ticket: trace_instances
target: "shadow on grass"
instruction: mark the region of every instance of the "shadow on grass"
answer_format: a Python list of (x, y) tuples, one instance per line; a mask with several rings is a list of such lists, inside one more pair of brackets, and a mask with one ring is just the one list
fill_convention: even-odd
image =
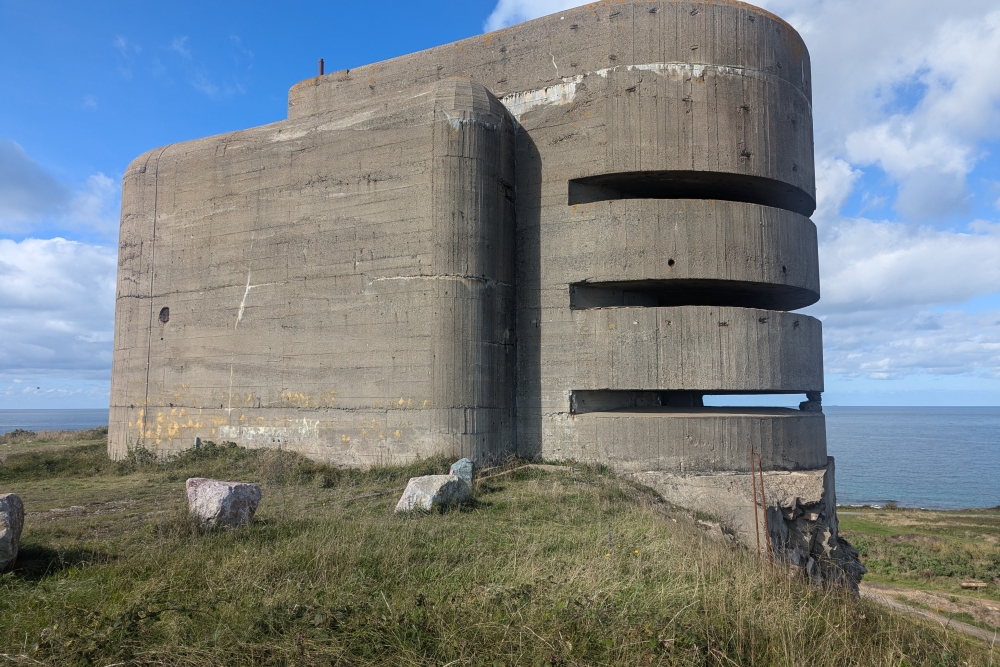
[(22, 545), (19, 550), (17, 559), (11, 572), (16, 578), (29, 582), (36, 582), (65, 570), (75, 567), (80, 566), (111, 562), (117, 558), (111, 555), (84, 549), (74, 548), (59, 550), (47, 547), (28, 544)]

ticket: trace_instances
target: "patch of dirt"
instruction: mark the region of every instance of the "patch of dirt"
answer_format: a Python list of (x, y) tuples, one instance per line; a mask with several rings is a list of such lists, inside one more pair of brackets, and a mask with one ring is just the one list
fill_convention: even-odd
[(88, 505), (77, 505), (40, 511), (25, 512), (26, 518), (31, 518), (36, 522), (42, 522), (61, 519), (71, 516), (75, 517), (104, 514), (112, 514), (123, 513), (131, 506), (137, 502), (132, 499), (122, 499), (99, 503), (92, 503)]
[(984, 623), (994, 628), (1000, 628), (1000, 602), (962, 595), (939, 593), (918, 590), (905, 587), (863, 582), (861, 588), (877, 593), (885, 597), (898, 599), (902, 598), (912, 602), (925, 605), (931, 610), (939, 613), (944, 612), (954, 614), (967, 614), (978, 622)]

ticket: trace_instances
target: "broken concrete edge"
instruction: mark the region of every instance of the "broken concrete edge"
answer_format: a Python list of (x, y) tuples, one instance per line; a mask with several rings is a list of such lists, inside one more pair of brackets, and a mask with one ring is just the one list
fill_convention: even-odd
[[(668, 502), (701, 514), (707, 507), (719, 523), (702, 521), (708, 529), (731, 535), (748, 549), (758, 548), (761, 554), (818, 586), (843, 585), (857, 596), (859, 582), (867, 570), (861, 563), (858, 552), (839, 532), (836, 510), (834, 458), (828, 457), (827, 466), (818, 469), (795, 471), (767, 471), (757, 477), (744, 473), (705, 474), (686, 476), (657, 471), (623, 474), (651, 488)], [(759, 501), (760, 485), (764, 488), (764, 502)]]

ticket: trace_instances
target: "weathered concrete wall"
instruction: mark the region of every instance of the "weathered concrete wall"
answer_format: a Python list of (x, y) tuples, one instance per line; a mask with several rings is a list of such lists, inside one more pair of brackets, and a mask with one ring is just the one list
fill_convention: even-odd
[[(823, 390), (820, 322), (789, 312), (819, 299), (814, 180), (809, 55), (796, 32), (774, 15), (738, 2), (629, 1), (590, 5), (408, 56), (303, 81), (289, 92), (289, 119), (273, 125), (159, 149), (135, 161), (125, 178), (110, 446), (116, 456), (135, 444), (169, 452), (190, 446), (195, 435), (255, 446), (287, 446), (324, 460), (355, 465), (404, 460), (439, 452), (489, 458), (511, 453), (603, 461), (622, 469), (677, 473), (745, 470), (753, 443), (768, 470), (818, 469), (827, 465), (823, 414), (776, 410), (715, 410), (700, 407), (700, 393), (818, 392)], [(670, 392), (686, 392), (689, 408), (676, 410)]]
[(354, 465), (407, 460), (436, 451), (487, 458), (514, 449), (514, 296), (513, 121), (497, 100), (478, 83), (451, 77), (390, 98), (376, 108), (367, 102), (344, 114), (327, 114), (159, 149), (137, 159), (128, 169), (124, 185), (110, 445), (115, 456), (138, 444), (164, 453), (190, 447), (196, 437), (236, 441), (246, 445), (294, 448), (318, 458)]

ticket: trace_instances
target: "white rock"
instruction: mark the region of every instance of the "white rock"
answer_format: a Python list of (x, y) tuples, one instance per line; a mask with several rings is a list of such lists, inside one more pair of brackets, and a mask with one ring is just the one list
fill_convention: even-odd
[(474, 475), (474, 462), (468, 458), (462, 458), (452, 464), (448, 475), (454, 475), (459, 477), (471, 487)]
[(190, 478), (185, 482), (190, 512), (206, 526), (235, 526), (247, 524), (252, 520), (262, 496), (260, 485), (253, 483), (231, 482), (202, 478)]
[(455, 475), (430, 475), (411, 478), (408, 484), (395, 508), (397, 512), (417, 510), (424, 510), (429, 511), (435, 507), (441, 507), (468, 499), (471, 494), (470, 487), (459, 477)]
[(17, 557), (24, 518), (23, 504), (19, 496), (13, 493), (0, 495), (0, 572), (4, 571), (13, 565)]

